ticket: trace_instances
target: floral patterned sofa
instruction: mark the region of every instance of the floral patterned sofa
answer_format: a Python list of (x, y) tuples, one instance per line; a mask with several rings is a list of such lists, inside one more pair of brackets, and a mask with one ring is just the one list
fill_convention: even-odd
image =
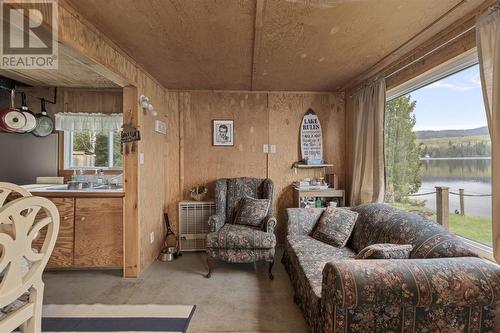
[[(338, 248), (309, 237), (323, 210), (292, 208), (287, 210), (287, 237), (283, 261), (295, 290), (294, 299), (301, 309), (312, 332), (494, 332), (494, 311), (500, 299), (500, 267), (493, 263), (476, 257), (467, 247), (463, 241), (435, 223), (424, 219), (418, 215), (401, 211), (383, 204), (365, 204), (351, 209), (359, 214), (352, 233), (346, 247)], [(357, 253), (367, 246), (379, 243), (406, 244), (414, 245), (409, 259), (354, 259)]]

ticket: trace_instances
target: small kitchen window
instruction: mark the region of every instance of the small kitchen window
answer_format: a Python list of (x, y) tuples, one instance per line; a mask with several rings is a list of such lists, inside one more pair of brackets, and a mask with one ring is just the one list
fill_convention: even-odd
[(122, 169), (123, 164), (121, 152), (121, 140), (122, 114), (82, 113), (58, 113), (55, 118), (55, 126), (57, 130), (63, 131), (64, 135), (64, 169)]
[(122, 160), (120, 140), (120, 132), (102, 132), (73, 130), (64, 132), (65, 161), (64, 159), (65, 169), (122, 169)]

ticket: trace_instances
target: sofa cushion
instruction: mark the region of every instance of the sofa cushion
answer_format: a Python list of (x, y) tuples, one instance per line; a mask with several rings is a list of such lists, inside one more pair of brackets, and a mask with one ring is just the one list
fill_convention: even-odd
[(253, 227), (260, 227), (264, 218), (268, 215), (270, 204), (270, 199), (256, 199), (247, 197), (241, 199), (237, 211), (235, 215), (234, 224), (243, 225)]
[(370, 245), (363, 249), (357, 254), (355, 259), (409, 259), (411, 251), (413, 247), (412, 245), (386, 244), (374, 244)]
[(320, 319), (321, 303), (322, 271), (327, 262), (338, 259), (349, 259), (355, 257), (355, 253), (347, 247), (339, 248), (332, 246), (305, 235), (294, 235), (287, 237), (283, 259), (283, 263), (290, 277), (294, 289), (296, 302), (303, 312), (310, 327), (316, 328), (311, 331), (319, 331), (321, 326)]
[(348, 244), (354, 251), (358, 252), (369, 245), (380, 243), (407, 244), (414, 246), (411, 252), (410, 258), (431, 258), (476, 256), (463, 241), (436, 223), (425, 219), (417, 214), (405, 212), (385, 204), (378, 204), (370, 203), (351, 208), (354, 211), (358, 212), (359, 216), (353, 231), (352, 236)]
[(350, 259), (355, 258), (356, 254), (349, 248), (345, 247), (341, 248), (332, 246), (309, 236), (289, 236), (287, 239), (287, 246), (292, 250), (303, 273), (308, 280), (309, 286), (317, 297), (321, 297), (322, 271), (327, 262), (338, 259)]
[(232, 249), (270, 249), (275, 247), (276, 243), (276, 238), (274, 234), (269, 233), (246, 226), (233, 224), (226, 224), (217, 232), (209, 233), (207, 236), (207, 242), (206, 247), (209, 248)]
[(312, 234), (313, 238), (337, 247), (344, 247), (346, 244), (350, 236), (357, 219), (358, 213), (354, 212), (350, 210), (332, 207), (328, 207), (323, 212)]

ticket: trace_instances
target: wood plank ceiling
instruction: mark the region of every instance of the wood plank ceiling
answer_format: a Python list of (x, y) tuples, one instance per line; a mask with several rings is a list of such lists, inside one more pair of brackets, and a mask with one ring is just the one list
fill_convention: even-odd
[(149, 0), (145, 1), (129, 0), (69, 0), (76, 10), (124, 50), (167, 88), (174, 89), (333, 91), (348, 85), (349, 81), (367, 70), (402, 46), (410, 48), (412, 39), (423, 34), (431, 35), (437, 32), (433, 27), (451, 23), (481, 4), (483, 0), (248, 0)]

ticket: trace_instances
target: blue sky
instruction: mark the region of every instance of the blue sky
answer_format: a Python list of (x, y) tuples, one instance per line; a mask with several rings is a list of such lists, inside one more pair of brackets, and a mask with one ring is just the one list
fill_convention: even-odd
[(416, 118), (416, 124), (414, 130), (466, 129), (487, 126), (487, 122), (484, 107), (480, 83), (480, 78), (478, 65), (477, 65), (447, 77), (434, 83), (410, 93), (412, 99), (417, 101), (415, 112)]

